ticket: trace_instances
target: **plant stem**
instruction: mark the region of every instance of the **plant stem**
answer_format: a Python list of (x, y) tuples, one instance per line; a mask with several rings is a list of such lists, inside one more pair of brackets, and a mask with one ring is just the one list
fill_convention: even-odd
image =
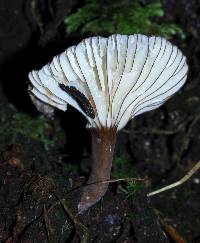
[(101, 183), (110, 179), (110, 175), (112, 164), (114, 150), (116, 138), (116, 131), (111, 128), (103, 128), (99, 129), (91, 129), (92, 139), (92, 152), (93, 162), (90, 177), (84, 189), (82, 194), (81, 199), (78, 205), (78, 210), (80, 214), (99, 201), (103, 197), (107, 190), (109, 183)]

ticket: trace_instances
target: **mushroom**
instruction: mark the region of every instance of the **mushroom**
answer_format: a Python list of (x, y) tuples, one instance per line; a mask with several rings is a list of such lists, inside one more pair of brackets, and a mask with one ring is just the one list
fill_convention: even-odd
[(82, 212), (90, 207), (100, 200), (107, 190), (109, 182), (116, 137), (117, 132), (123, 128), (129, 120), (145, 112), (158, 108), (176, 92), (182, 87), (186, 80), (188, 67), (186, 63), (186, 59), (180, 50), (164, 38), (153, 36), (149, 37), (140, 34), (128, 35), (112, 35), (107, 38), (101, 37), (93, 37), (85, 39), (75, 46), (69, 47), (61, 54), (53, 58), (52, 62), (46, 65), (40, 71), (33, 71), (29, 73), (29, 78), (32, 86), (29, 89), (30, 93), (42, 101), (66, 112), (68, 103), (84, 115), (88, 122), (87, 127), (90, 131), (92, 136), (92, 152), (93, 160), (90, 178), (84, 188), (78, 207), (78, 211)]

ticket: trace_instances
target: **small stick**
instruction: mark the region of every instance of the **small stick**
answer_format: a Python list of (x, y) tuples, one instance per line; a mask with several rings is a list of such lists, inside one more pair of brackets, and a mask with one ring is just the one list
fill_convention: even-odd
[(116, 179), (106, 180), (98, 182), (95, 183), (113, 183), (121, 181), (131, 182), (136, 181), (144, 181), (148, 178), (119, 178), (121, 179)]
[(107, 183), (114, 183), (122, 181), (128, 182), (143, 181), (147, 180), (147, 177), (143, 178), (125, 178), (113, 179), (105, 180), (97, 181), (90, 183), (84, 184), (86, 185), (80, 186), (83, 187), (90, 186), (90, 185), (102, 183), (102, 184)]
[(46, 228), (48, 240), (49, 242), (53, 242), (52, 235), (54, 235), (53, 232), (52, 228), (51, 228), (49, 219), (47, 210), (45, 204), (43, 209), (44, 211), (44, 220)]
[(171, 184), (167, 186), (152, 192), (146, 195), (149, 197), (162, 192), (170, 189), (180, 185), (187, 181), (192, 175), (200, 169), (200, 161), (198, 161), (192, 169), (182, 178), (178, 181)]

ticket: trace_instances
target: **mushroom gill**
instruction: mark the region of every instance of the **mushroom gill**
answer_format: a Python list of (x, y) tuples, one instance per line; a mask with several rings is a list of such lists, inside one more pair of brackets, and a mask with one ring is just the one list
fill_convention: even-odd
[(101, 37), (93, 37), (85, 39), (77, 45), (67, 48), (66, 51), (53, 58), (52, 62), (46, 65), (40, 71), (33, 71), (29, 73), (29, 77), (31, 84), (30, 93), (42, 101), (52, 106), (65, 111), (67, 108), (67, 104), (71, 105), (85, 116), (88, 122), (87, 128), (91, 131), (92, 137), (93, 164), (90, 177), (88, 183), (84, 189), (78, 208), (80, 213), (85, 210), (97, 202), (105, 193), (109, 184), (100, 182), (109, 180), (116, 135), (116, 133), (126, 125), (129, 120), (140, 114), (157, 108), (161, 105), (182, 87), (186, 80), (187, 72), (188, 68), (186, 63), (186, 59), (180, 50), (164, 38), (154, 36), (150, 37), (141, 34), (127, 35), (122, 35), (116, 34), (107, 38)]

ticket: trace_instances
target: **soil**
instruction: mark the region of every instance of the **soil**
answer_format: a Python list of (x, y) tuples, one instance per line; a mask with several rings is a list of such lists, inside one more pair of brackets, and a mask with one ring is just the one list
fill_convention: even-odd
[[(77, 206), (84, 183), (88, 177), (91, 160), (90, 141), (90, 135), (85, 127), (86, 123), (82, 116), (73, 109), (69, 109), (65, 114), (57, 112), (57, 121), (47, 121), (48, 138), (53, 141), (53, 136), (61, 133), (65, 135), (54, 142), (54, 146), (46, 147), (37, 139), (28, 139), (23, 133), (19, 134), (13, 139), (7, 135), (13, 127), (7, 126), (0, 134), (0, 242), (11, 243), (44, 242), (118, 242), (156, 243), (165, 242), (183, 242), (200, 243), (200, 176), (199, 171), (183, 185), (172, 190), (147, 198), (147, 193), (177, 180), (184, 176), (200, 158), (200, 76), (199, 72), (200, 60), (200, 5), (199, 1), (173, 0), (162, 0), (166, 15), (164, 20), (179, 24), (186, 33), (186, 40), (182, 42), (175, 38), (171, 41), (179, 46), (187, 57), (190, 70), (187, 83), (179, 93), (159, 109), (145, 114), (131, 121), (126, 128), (119, 133), (115, 153), (115, 158), (124, 158), (125, 170), (131, 166), (131, 176), (146, 179), (136, 183), (138, 187), (131, 198), (124, 191), (128, 183), (124, 182), (110, 183), (109, 189), (104, 198), (95, 206), (81, 215), (77, 215)], [(24, 113), (37, 120), (38, 114), (36, 108), (32, 105), (27, 92), (27, 74), (30, 70), (39, 68), (46, 63), (55, 55), (61, 52), (67, 47), (78, 42), (84, 36), (66, 37), (62, 23), (63, 19), (72, 9), (77, 8), (77, 1), (58, 0), (52, 1), (0, 0), (0, 101), (1, 125), (8, 124), (14, 115)]]

